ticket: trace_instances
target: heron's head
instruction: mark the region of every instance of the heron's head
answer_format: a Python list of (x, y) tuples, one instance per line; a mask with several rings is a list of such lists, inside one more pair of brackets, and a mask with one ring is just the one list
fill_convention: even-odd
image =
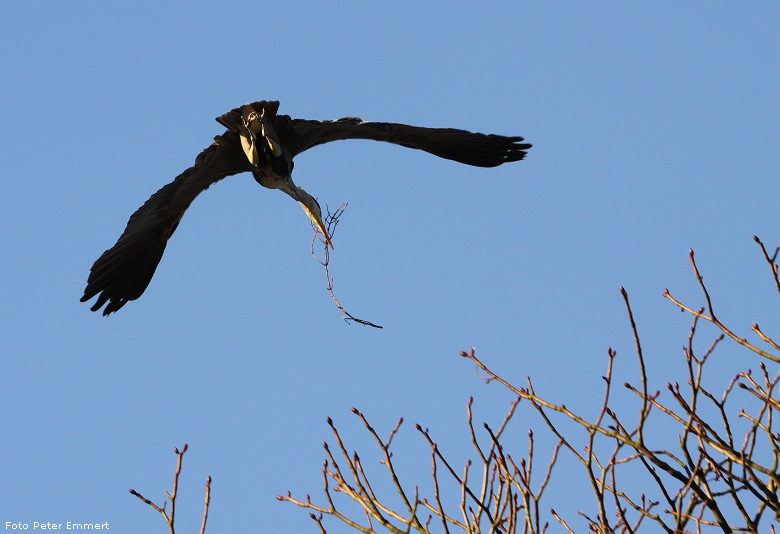
[(322, 217), (322, 212), (317, 200), (300, 187), (298, 187), (290, 180), (289, 185), (281, 188), (285, 192), (298, 201), (312, 222), (322, 233), (327, 244), (332, 248), (334, 248)]

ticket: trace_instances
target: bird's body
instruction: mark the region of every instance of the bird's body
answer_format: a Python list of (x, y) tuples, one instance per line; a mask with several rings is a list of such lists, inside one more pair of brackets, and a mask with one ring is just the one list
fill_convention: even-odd
[(282, 190), (301, 204), (307, 214), (323, 233), (327, 242), (331, 244), (316, 199), (294, 184), (292, 178), (293, 158), (300, 153), (319, 144), (346, 139), (371, 139), (423, 150), (440, 157), (475, 166), (492, 167), (523, 159), (530, 144), (521, 143), (523, 138), (480, 134), (454, 129), (427, 128), (380, 122), (365, 122), (353, 117), (329, 121), (302, 120), (276, 114), (280, 102), (261, 101), (236, 108), (216, 119), (229, 130), (215, 138), (214, 142), (197, 156), (195, 164), (149, 198), (130, 218), (126, 228), (115, 245), (103, 253), (92, 267), (82, 302), (98, 297), (91, 311), (98, 311), (105, 303), (104, 316), (118, 310), (128, 301), (137, 299), (146, 289), (164, 252), (168, 240), (174, 232), (186, 210), (197, 195), (222, 178), (248, 170), (263, 187)]

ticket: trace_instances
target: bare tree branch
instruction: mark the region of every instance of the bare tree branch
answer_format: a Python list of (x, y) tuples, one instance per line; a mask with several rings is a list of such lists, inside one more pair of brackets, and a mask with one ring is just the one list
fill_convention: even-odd
[[(166, 494), (171, 501), (170, 514), (167, 513), (166, 509), (167, 501), (164, 502), (161, 508), (131, 488), (129, 492), (151, 507), (162, 515), (169, 529), (169, 534), (175, 534), (175, 508), (178, 490), (178, 481), (182, 466), (182, 461), (184, 454), (189, 447), (186, 443), (181, 450), (174, 448), (174, 451), (177, 456), (177, 464), (174, 475), (173, 489), (170, 493), (166, 491)], [(204, 534), (210, 500), (210, 491), (211, 479), (210, 475), (207, 479), (204, 511), (200, 533)]]
[[(682, 352), (686, 372), (683, 380), (667, 382), (665, 389), (652, 388), (647, 369), (654, 361), (645, 354), (626, 290), (621, 287), (642, 386), (623, 385), (641, 402), (630, 420), (613, 408), (614, 363), (617, 353), (609, 347), (603, 394), (595, 419), (588, 419), (560, 402), (554, 402), (537, 392), (529, 376), (524, 387), (515, 386), (477, 357), (474, 349), (459, 354), (476, 365), (477, 373), (485, 382), (498, 384), (517, 395), (497, 431), (483, 423), (489, 442), (483, 442), (474, 424), (473, 397), (467, 401), (466, 420), (476, 466), (469, 459), (459, 474), (426, 428), (415, 425), (429, 446), (433, 497), (427, 499), (404, 489), (390, 447), (402, 424), (401, 418), (384, 442), (362, 413), (353, 409), (382, 452), (381, 460), (406, 511), (394, 512), (373, 488), (357, 453), (349, 453), (340, 434), (328, 419), (352, 480), (348, 483), (327, 445), (323, 476), (327, 507), (288, 497), (278, 498), (312, 510), (322, 533), (322, 514), (333, 516), (361, 532), (374, 532), (372, 520), (394, 533), (415, 531), (429, 534), (434, 515), (444, 534), (459, 528), (467, 534), (544, 533), (548, 527), (540, 502), (555, 473), (559, 457), (567, 452), (584, 467), (595, 502), (594, 510), (578, 512), (593, 533), (635, 533), (643, 526), (672, 534), (692, 532), (773, 532), (780, 519), (780, 434), (774, 426), (775, 411), (780, 409), (780, 370), (767, 367), (780, 361), (780, 356), (762, 350), (736, 334), (715, 316), (713, 300), (691, 251), (689, 260), (706, 305), (697, 309), (679, 302), (666, 291), (663, 295), (693, 319)], [(537, 432), (529, 430), (526, 454), (513, 454), (502, 435), (521, 406), (537, 416), (556, 441), (544, 471), (537, 470)], [(760, 374), (746, 369), (727, 376), (721, 394), (704, 382), (705, 368), (728, 337), (759, 360)], [(360, 504), (370, 524), (364, 527), (340, 512), (329, 491), (329, 481), (334, 483), (334, 490)], [(457, 517), (450, 514), (441, 488), (445, 477), (458, 486)], [(702, 318), (720, 330), (715, 338), (698, 349)], [(771, 256), (756, 237), (772, 273), (774, 283), (780, 293), (776, 261), (780, 247)], [(751, 328), (761, 341), (780, 354), (780, 345), (755, 325)], [(679, 430), (677, 441), (669, 443), (657, 429), (671, 426)], [(575, 532), (570, 523), (552, 508), (548, 514), (568, 532)], [(424, 520), (417, 515), (420, 508), (430, 513)]]

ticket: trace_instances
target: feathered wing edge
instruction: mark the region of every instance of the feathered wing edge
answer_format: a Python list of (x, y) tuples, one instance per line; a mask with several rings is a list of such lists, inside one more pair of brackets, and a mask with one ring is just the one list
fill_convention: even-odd
[(331, 121), (292, 120), (283, 115), (276, 117), (274, 124), (282, 144), (293, 156), (317, 145), (337, 140), (354, 139), (368, 139), (387, 142), (410, 148), (422, 150), (439, 157), (470, 165), (482, 167), (493, 167), (509, 162), (521, 160), (532, 145), (527, 143), (521, 143), (524, 139), (518, 136), (510, 137), (491, 134), (474, 133), (465, 130), (448, 128), (430, 128), (383, 122), (368, 122), (352, 117)]
[(196, 196), (215, 182), (227, 176), (249, 170), (248, 163), (241, 149), (238, 136), (227, 131), (223, 136), (217, 136), (214, 143), (198, 155), (195, 164), (150, 197), (130, 218), (124, 231), (114, 246), (104, 252), (92, 266), (85, 291), (80, 300), (86, 302), (97, 295), (98, 299), (90, 309), (97, 312), (105, 303), (104, 316), (118, 310), (128, 302), (141, 296), (149, 284), (162, 257), (168, 240), (174, 232), (184, 213)]

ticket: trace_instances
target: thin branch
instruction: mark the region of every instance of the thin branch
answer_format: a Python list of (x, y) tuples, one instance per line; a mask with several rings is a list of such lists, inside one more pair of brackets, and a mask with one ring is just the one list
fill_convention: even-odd
[(200, 530), (200, 534), (204, 534), (207, 521), (210, 501), (210, 489), (212, 478), (208, 475), (206, 485), (205, 496), (204, 511), (202, 521), (202, 525)]
[[(329, 246), (320, 235), (320, 230), (312, 221), (312, 227), (315, 233), (311, 245), (311, 253), (320, 264), (323, 265), (327, 283), (327, 289), (341, 313), (341, 317), (348, 323), (352, 322), (376, 328), (382, 329), (383, 327), (366, 320), (358, 318), (347, 312), (335, 295), (333, 289), (333, 279), (329, 272)], [(347, 206), (345, 202), (332, 214), (326, 205), (326, 215), (323, 219), (328, 233), (332, 239), (341, 217)], [(324, 247), (323, 260), (320, 260), (316, 255), (314, 247), (318, 237)]]
[(778, 255), (780, 251), (780, 246), (776, 247), (774, 254), (770, 257), (764, 245), (758, 237), (754, 235), (754, 240), (758, 243), (761, 249), (765, 259), (769, 266), (772, 272), (776, 288), (779, 294), (780, 292), (780, 279), (778, 271), (778, 266), (776, 262)]
[(757, 354), (776, 363), (780, 363), (780, 357), (771, 354), (762, 350), (750, 343), (747, 339), (739, 337), (729, 329), (714, 316), (710, 296), (702, 277), (695, 262), (693, 250), (689, 250), (689, 254), (690, 260), (697, 280), (704, 293), (710, 315), (706, 315), (702, 311), (698, 311), (691, 309), (672, 297), (668, 289), (664, 290), (663, 296), (668, 299), (681, 309), (711, 322), (724, 332), (728, 336), (741, 345), (747, 348)]
[[(166, 494), (171, 501), (170, 514), (166, 511), (167, 501), (160, 507), (133, 489), (130, 489), (129, 492), (151, 507), (162, 515), (169, 529), (170, 534), (175, 534), (175, 528), (174, 524), (175, 518), (175, 507), (178, 490), (178, 481), (182, 466), (182, 461), (184, 454), (189, 447), (186, 443), (181, 450), (174, 448), (174, 451), (177, 456), (177, 464), (174, 475), (173, 489), (170, 493), (166, 491)], [(211, 479), (210, 475), (207, 479), (204, 511), (200, 533), (204, 534), (208, 514), (208, 510), (210, 499), (210, 489)]]

